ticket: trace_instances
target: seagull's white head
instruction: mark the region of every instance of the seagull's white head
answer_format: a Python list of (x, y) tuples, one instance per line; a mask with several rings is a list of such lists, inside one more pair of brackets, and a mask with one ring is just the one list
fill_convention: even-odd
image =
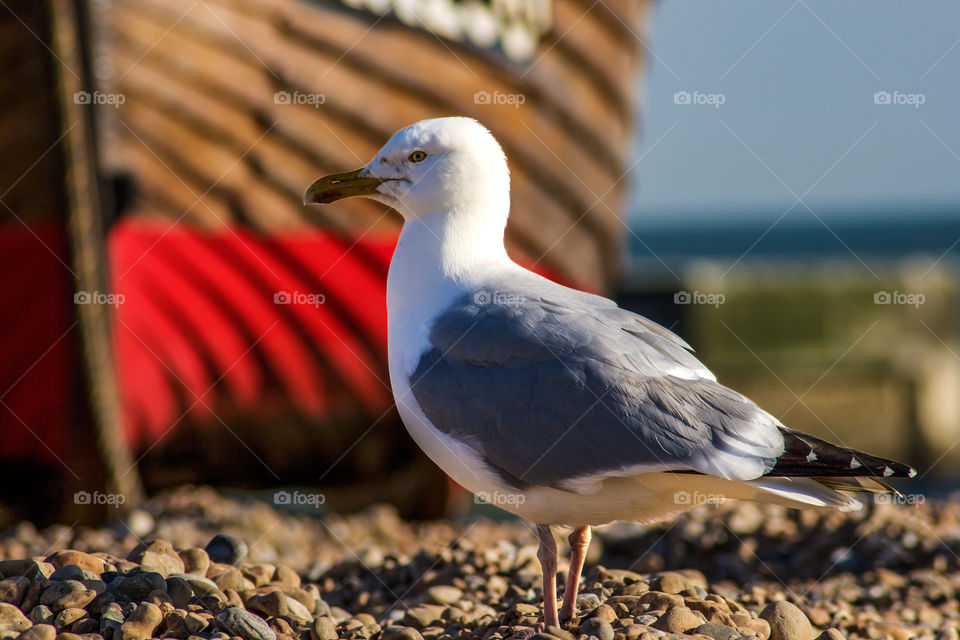
[(435, 215), (469, 217), (484, 216), (486, 223), (503, 229), (509, 209), (509, 173), (504, 153), (493, 135), (477, 121), (467, 117), (448, 117), (421, 121), (397, 132), (365, 167), (354, 171), (324, 177), (313, 183), (304, 194), (304, 203), (330, 203), (347, 197), (364, 196), (377, 200), (395, 209), (408, 221)]

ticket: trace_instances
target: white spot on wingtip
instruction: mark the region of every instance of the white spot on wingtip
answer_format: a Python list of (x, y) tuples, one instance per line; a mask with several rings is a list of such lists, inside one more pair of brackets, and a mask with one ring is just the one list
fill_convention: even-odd
[(807, 462), (812, 462), (818, 460), (818, 457), (815, 451), (811, 450), (809, 454), (805, 457)]
[(917, 474), (917, 473), (916, 469), (912, 468), (910, 468), (907, 474), (909, 478), (914, 478)]
[(840, 512), (850, 512), (862, 510), (864, 506), (860, 501), (851, 498), (847, 503), (839, 507)]
[(894, 475), (894, 471), (889, 466), (885, 466), (884, 468), (883, 475), (884, 477), (888, 477)]
[(861, 467), (862, 465), (860, 462), (856, 457), (852, 457), (850, 463), (850, 469), (855, 469)]

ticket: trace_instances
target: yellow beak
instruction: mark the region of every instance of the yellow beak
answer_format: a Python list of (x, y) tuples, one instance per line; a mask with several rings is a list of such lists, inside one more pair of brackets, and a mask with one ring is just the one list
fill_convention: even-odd
[(303, 205), (311, 203), (328, 204), (344, 198), (374, 194), (378, 186), (386, 180), (378, 178), (357, 177), (362, 169), (358, 169), (353, 171), (325, 176), (315, 181), (305, 192), (303, 198)]

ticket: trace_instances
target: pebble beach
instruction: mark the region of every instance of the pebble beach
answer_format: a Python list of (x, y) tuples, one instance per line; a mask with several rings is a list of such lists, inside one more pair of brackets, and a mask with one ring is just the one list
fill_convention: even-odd
[[(872, 504), (857, 513), (798, 511), (748, 504), (703, 505), (669, 523), (647, 526), (618, 524), (596, 530), (575, 618), (558, 627), (539, 628), (542, 588), (534, 534), (528, 524), (515, 520), (405, 522), (388, 506), (349, 515), (281, 512), (268, 500), (220, 494), (211, 489), (186, 487), (160, 495), (99, 529), (57, 524), (40, 530), (25, 522), (0, 531), (0, 640), (144, 640), (151, 638), (199, 640), (647, 640), (693, 638), (723, 640), (957, 639), (960, 626), (960, 507), (955, 500), (927, 500), (920, 504)], [(566, 545), (561, 539), (561, 573), (565, 569)]]

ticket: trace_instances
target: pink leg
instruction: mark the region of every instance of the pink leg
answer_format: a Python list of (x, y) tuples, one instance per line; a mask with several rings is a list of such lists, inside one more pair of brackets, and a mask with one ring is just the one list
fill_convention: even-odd
[(543, 525), (537, 524), (537, 531), (539, 542), (539, 546), (537, 555), (541, 565), (543, 578), (544, 606), (544, 626), (559, 626), (559, 621), (557, 611), (556, 586), (557, 558), (557, 546), (549, 525)]
[(568, 538), (571, 549), (571, 557), (562, 606), (559, 614), (560, 619), (567, 620), (573, 618), (576, 612), (576, 601), (578, 593), (579, 581), (592, 535), (589, 525), (575, 529)]

